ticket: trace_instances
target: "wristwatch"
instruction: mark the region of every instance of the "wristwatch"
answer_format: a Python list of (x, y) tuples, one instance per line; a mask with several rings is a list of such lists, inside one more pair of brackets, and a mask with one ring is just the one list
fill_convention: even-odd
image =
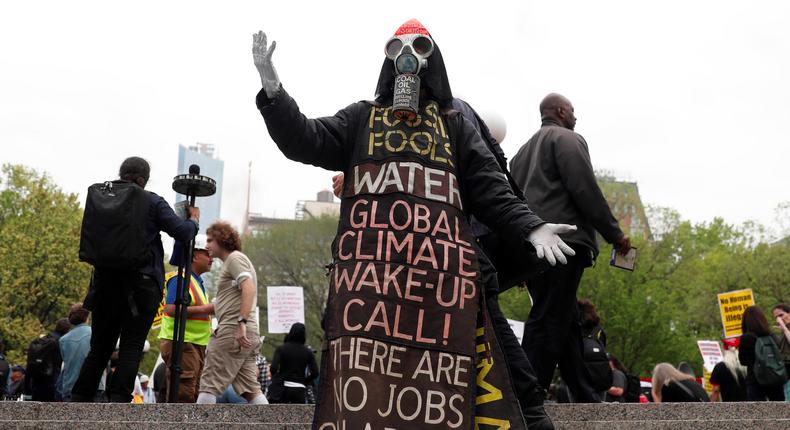
[(243, 317), (239, 316), (241, 317), (239, 317), (237, 322), (240, 324), (245, 324), (249, 321)]

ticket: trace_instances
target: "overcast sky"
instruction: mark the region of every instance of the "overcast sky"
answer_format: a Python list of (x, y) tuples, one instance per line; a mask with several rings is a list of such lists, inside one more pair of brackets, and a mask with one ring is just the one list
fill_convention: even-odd
[(225, 162), (222, 216), (239, 226), (245, 206), (247, 162), (253, 161), (251, 211), (292, 218), (296, 199), (314, 199), (316, 191), (328, 187), (333, 173), (287, 160), (271, 141), (253, 100), (261, 84), (251, 56), (252, 33), (262, 30), (278, 43), (273, 59), (282, 82), (308, 117), (331, 115), (352, 102), (373, 97), (385, 43), (402, 22), (415, 17), (426, 26), (442, 50), (453, 91), (480, 111), (496, 111), (506, 119), (509, 131), (502, 147), (510, 157), (539, 127), (538, 103), (548, 92), (559, 92), (575, 103), (578, 131), (587, 139), (595, 168), (613, 170), (619, 178), (637, 181), (644, 203), (676, 208), (687, 219), (704, 222), (718, 215), (735, 224), (751, 218), (770, 225), (776, 204), (790, 200), (789, 140), (784, 129), (790, 117), (790, 1), (531, 1), (489, 2), (335, 2), (73, 1), (3, 2), (0, 12), (0, 162), (21, 163), (49, 173), (65, 191), (83, 193), (91, 183), (115, 177), (121, 160), (133, 154), (149, 159), (153, 171), (149, 189), (174, 200), (170, 186), (177, 167), (177, 145), (212, 142)]

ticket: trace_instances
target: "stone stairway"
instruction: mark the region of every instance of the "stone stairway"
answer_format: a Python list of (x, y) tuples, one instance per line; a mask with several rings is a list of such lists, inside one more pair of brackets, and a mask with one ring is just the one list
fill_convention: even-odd
[(579, 404), (547, 405), (547, 410), (554, 420), (557, 429), (604, 430), (638, 429), (651, 430), (729, 430), (733, 429), (744, 430), (748, 429), (763, 430), (790, 430), (790, 402), (761, 402), (759, 403), (684, 403), (644, 404)]
[[(0, 402), (0, 429), (87, 429), (175, 429), (179, 428), (200, 429), (284, 429), (293, 430), (310, 429), (313, 406), (291, 405), (270, 405), (266, 406), (162, 404), (153, 405), (49, 403), (27, 402)], [(547, 405), (547, 410), (554, 420), (557, 429), (600, 430), (641, 429), (700, 430), (712, 429), (721, 430), (737, 429), (790, 430), (790, 403), (762, 403), (614, 404), (581, 405)], [(416, 426), (406, 430), (418, 430)]]

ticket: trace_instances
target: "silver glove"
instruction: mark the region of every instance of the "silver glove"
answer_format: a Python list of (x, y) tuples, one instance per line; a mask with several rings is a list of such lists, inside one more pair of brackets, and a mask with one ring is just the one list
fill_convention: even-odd
[(270, 47), (267, 47), (267, 35), (261, 31), (253, 35), (253, 44), (252, 51), (255, 65), (261, 77), (262, 86), (266, 93), (267, 97), (271, 98), (275, 98), (279, 92), (280, 86), (280, 82), (276, 71), (273, 65), (271, 57), (276, 47), (276, 41), (273, 41)]
[(565, 255), (571, 256), (575, 256), (575, 251), (566, 244), (558, 235), (571, 232), (577, 229), (576, 225), (546, 223), (531, 231), (527, 238), (536, 250), (537, 257), (542, 259), (545, 258), (553, 267), (558, 260), (562, 264), (568, 264)]

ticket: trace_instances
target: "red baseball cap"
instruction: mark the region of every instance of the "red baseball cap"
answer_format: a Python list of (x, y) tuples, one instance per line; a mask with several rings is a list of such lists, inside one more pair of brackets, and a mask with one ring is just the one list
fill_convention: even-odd
[(410, 19), (410, 20), (401, 25), (395, 32), (394, 36), (398, 36), (406, 34), (421, 34), (426, 36), (430, 36), (430, 34), (426, 28), (416, 19)]

